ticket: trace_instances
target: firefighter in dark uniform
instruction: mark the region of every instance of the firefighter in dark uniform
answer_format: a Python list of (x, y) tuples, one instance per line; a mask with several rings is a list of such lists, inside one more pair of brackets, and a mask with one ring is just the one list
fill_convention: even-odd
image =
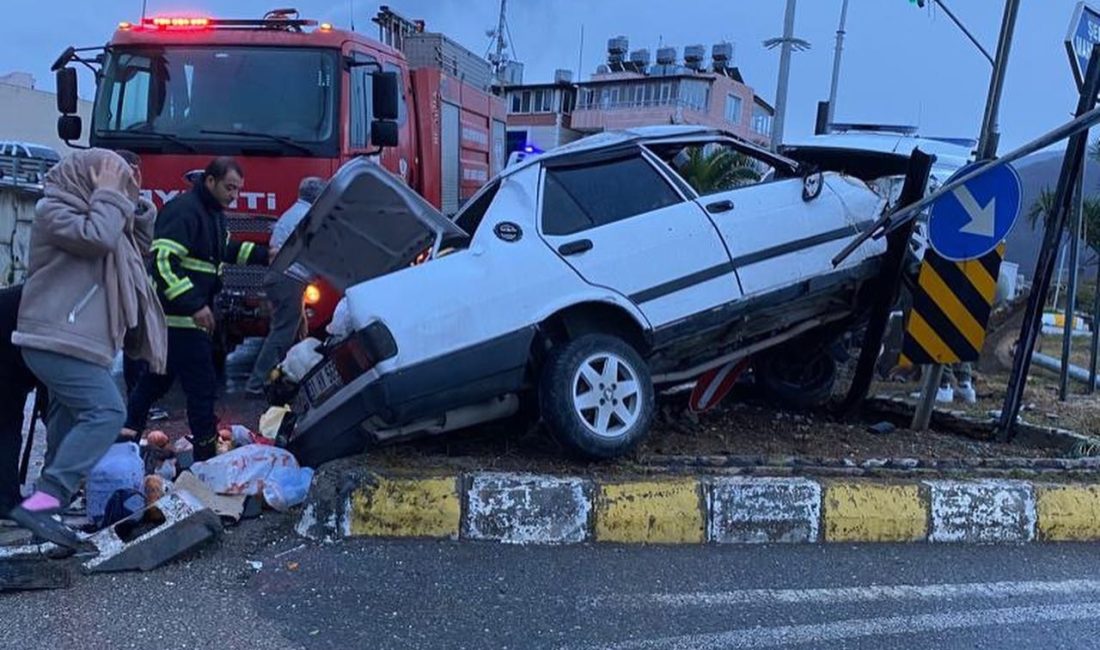
[(167, 370), (165, 375), (144, 374), (130, 395), (126, 428), (140, 433), (145, 429), (149, 408), (169, 390), (178, 376), (186, 396), (188, 421), (196, 461), (214, 457), (217, 434), (215, 408), (217, 385), (212, 336), (215, 327), (214, 300), (221, 287), (221, 271), (225, 264), (268, 264), (269, 248), (249, 242), (230, 241), (224, 209), (234, 202), (243, 183), (243, 169), (232, 157), (218, 157), (211, 162), (189, 192), (180, 195), (165, 204), (156, 222), (151, 275), (155, 280), (169, 328)]

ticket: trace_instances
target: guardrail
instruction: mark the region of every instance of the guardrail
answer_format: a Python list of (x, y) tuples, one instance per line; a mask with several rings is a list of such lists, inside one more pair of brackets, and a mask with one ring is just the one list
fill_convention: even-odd
[(46, 173), (55, 163), (46, 160), (33, 158), (25, 158), (10, 156), (0, 156), (0, 187), (14, 187), (34, 191), (41, 190)]

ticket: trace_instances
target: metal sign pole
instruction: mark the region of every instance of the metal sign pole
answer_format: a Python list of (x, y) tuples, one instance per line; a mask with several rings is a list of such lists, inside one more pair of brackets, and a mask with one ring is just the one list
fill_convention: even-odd
[[(995, 157), (999, 138), (997, 120), (1006, 71), (1020, 0), (1006, 0), (996, 55), (991, 76), (987, 100), (976, 155), (977, 160), (987, 160)], [(943, 374), (943, 366), (926, 367), (925, 377), (919, 400), (911, 427), (914, 431), (922, 431), (928, 428), (936, 397)]]
[(1089, 381), (1087, 392), (1090, 395), (1094, 393), (1097, 379), (1098, 365), (1098, 354), (1100, 346), (1100, 260), (1098, 260), (1097, 267), (1097, 277), (1094, 292), (1094, 298), (1091, 341), (1090, 350), (1090, 364)]
[[(1059, 379), (1059, 400), (1065, 402), (1068, 398), (1068, 378), (1072, 345), (1073, 324), (1075, 319), (1078, 276), (1080, 238), (1082, 229), (1083, 211), (1084, 174), (1085, 166), (1083, 161), (1077, 174), (1074, 203), (1074, 212), (1071, 224), (1071, 230), (1069, 246), (1069, 276), (1066, 297), (1065, 320), (1063, 331), (1064, 335), (1062, 346), (1062, 361)], [(1055, 313), (1058, 308), (1055, 303)]]
[[(1100, 346), (1100, 258), (1097, 261), (1097, 270), (1096, 283), (1094, 289), (1094, 298), (1091, 341), (1090, 348), (1090, 363), (1089, 382), (1087, 391), (1090, 395), (1094, 393), (1096, 384), (1098, 368), (1098, 354)], [(1100, 249), (1094, 249), (1099, 253)]]
[[(1086, 130), (1076, 132), (1069, 140), (1056, 191), (1053, 216), (1047, 219), (1043, 243), (1037, 263), (1031, 293), (1029, 297), (1015, 353), (1013, 367), (1001, 414), (1000, 428), (1002, 441), (1011, 439), (1023, 397), (1033, 349), (1040, 330), (1043, 306), (1049, 289), (1054, 268), (1057, 245), (1062, 239), (1072, 198), (1071, 185), (1084, 161), (1088, 135)], [(1100, 86), (1100, 43), (1093, 47), (1076, 113), (1079, 117), (1094, 108)]]

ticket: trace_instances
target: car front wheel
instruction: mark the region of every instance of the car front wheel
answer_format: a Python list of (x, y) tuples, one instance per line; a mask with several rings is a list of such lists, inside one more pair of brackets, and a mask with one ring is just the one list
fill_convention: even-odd
[(566, 445), (579, 454), (593, 459), (608, 459), (623, 455), (638, 445), (648, 432), (654, 416), (654, 391), (648, 366), (632, 346), (613, 336), (591, 334), (579, 337), (553, 350), (543, 368), (540, 387), (540, 406), (543, 419), (554, 434)]

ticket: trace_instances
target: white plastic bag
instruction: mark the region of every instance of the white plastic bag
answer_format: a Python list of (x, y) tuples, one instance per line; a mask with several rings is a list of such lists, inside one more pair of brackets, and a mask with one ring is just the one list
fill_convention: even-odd
[(284, 449), (268, 445), (250, 444), (217, 456), (210, 460), (196, 463), (191, 466), (191, 471), (215, 493), (227, 495), (253, 495), (262, 493), (265, 483), (274, 470), (282, 468), (299, 470), (299, 464), (293, 455)]
[(320, 341), (311, 337), (305, 339), (292, 347), (280, 365), (287, 378), (296, 383), (300, 382), (312, 368), (322, 361), (324, 357), (316, 349), (321, 345)]
[(280, 512), (284, 512), (295, 506), (304, 502), (308, 494), (314, 472), (311, 468), (298, 468), (278, 467), (273, 470), (265, 481), (262, 492), (264, 500), (270, 507)]
[(329, 323), (326, 327), (326, 331), (331, 335), (337, 337), (343, 337), (348, 335), (352, 329), (352, 325), (348, 308), (348, 302), (346, 296), (339, 300), (334, 310), (333, 315)]

